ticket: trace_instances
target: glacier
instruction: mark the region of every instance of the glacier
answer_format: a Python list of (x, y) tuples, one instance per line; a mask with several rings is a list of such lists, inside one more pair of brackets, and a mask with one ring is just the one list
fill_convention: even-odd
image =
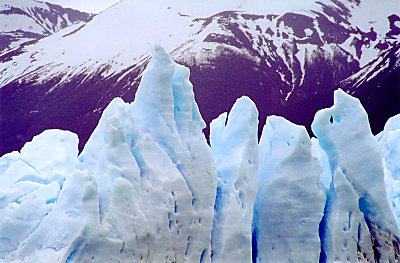
[(256, 231), (257, 249), (257, 262), (304, 262), (318, 262), (320, 255), (320, 241), (318, 229), (323, 216), (325, 201), (325, 190), (321, 183), (321, 168), (318, 160), (311, 155), (311, 141), (305, 127), (295, 125), (281, 117), (269, 116), (262, 133), (260, 141), (259, 169), (260, 185), (256, 201), (254, 227)]
[(258, 143), (258, 109), (248, 97), (239, 98), (229, 112), (221, 115), (211, 123), (210, 146), (202, 132), (205, 126), (195, 99), (189, 69), (174, 62), (161, 46), (152, 43), (152, 58), (144, 73), (134, 101), (126, 104), (121, 98), (115, 98), (104, 111), (98, 125), (80, 154), (78, 150), (78, 136), (68, 131), (47, 130), (25, 145), (20, 152), (7, 153), (0, 158), (0, 262), (272, 262), (400, 262), (400, 115), (390, 119), (381, 133), (375, 136), (371, 133), (367, 115), (359, 100), (340, 90), (334, 93), (334, 106), (317, 112), (312, 127), (315, 137), (310, 138), (305, 128), (278, 116), (269, 116)]
[(389, 119), (385, 126), (383, 131), (376, 136), (382, 158), (384, 170), (385, 177), (385, 181), (388, 201), (391, 209), (395, 217), (398, 227), (400, 227), (400, 114)]
[(242, 97), (236, 101), (228, 117), (226, 113), (221, 115), (211, 123), (211, 130), (210, 139), (212, 154), (214, 158), (218, 177), (218, 182), (215, 209), (215, 216), (212, 234), (212, 244), (213, 249), (212, 262), (251, 262), (252, 256), (252, 233), (253, 211), (254, 204), (259, 183), (258, 174), (258, 160), (259, 156), (258, 145), (258, 113), (255, 104), (247, 97)]
[(384, 172), (377, 142), (369, 129), (368, 117), (359, 100), (350, 96), (341, 90), (337, 90), (334, 95), (335, 105), (328, 109), (321, 110), (316, 114), (312, 127), (313, 132), (317, 136), (320, 146), (327, 153), (332, 179), (327, 197), (326, 209), (322, 226), (323, 251), (328, 263), (338, 259), (341, 263), (346, 261), (353, 262), (358, 260), (369, 262), (376, 260), (383, 262), (397, 262), (399, 251), (399, 231), (387, 201), (384, 180)]

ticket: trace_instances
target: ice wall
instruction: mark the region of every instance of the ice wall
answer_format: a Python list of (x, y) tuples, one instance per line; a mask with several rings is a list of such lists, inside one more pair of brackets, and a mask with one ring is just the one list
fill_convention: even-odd
[(224, 113), (211, 123), (211, 129), (210, 140), (212, 152), (216, 165), (218, 179), (218, 183), (215, 208), (215, 215), (214, 224), (212, 232), (212, 262), (251, 262), (252, 256), (252, 231), (253, 211), (254, 203), (259, 183), (258, 180), (258, 112), (254, 103), (247, 97), (243, 97), (237, 100), (228, 116)]
[[(378, 145), (370, 130), (368, 117), (359, 100), (347, 94), (341, 90), (336, 90), (334, 96), (335, 104), (331, 108), (320, 110), (316, 115), (312, 127), (313, 132), (317, 136), (320, 146), (327, 154), (331, 171), (333, 178), (330, 191), (327, 196), (328, 200), (322, 226), (323, 234), (322, 238), (324, 243), (323, 250), (328, 263), (337, 258), (349, 261), (356, 259), (355, 254), (360, 253), (360, 260), (365, 260), (383, 262), (394, 262), (399, 259), (399, 231), (386, 199), (383, 168)], [(372, 246), (374, 253), (370, 252)], [(337, 226), (342, 224), (343, 228)]]
[(0, 258), (6, 261), (46, 262), (50, 259), (63, 262), (211, 262), (211, 231), (214, 219), (214, 207), (217, 179), (215, 166), (210, 149), (201, 130), (205, 126), (195, 102), (192, 86), (189, 81), (189, 69), (175, 64), (160, 46), (154, 45), (152, 49), (153, 59), (144, 74), (135, 101), (131, 104), (124, 103), (121, 99), (114, 99), (104, 112), (98, 125), (78, 159), (77, 136), (67, 132), (49, 131), (38, 136), (19, 153), (12, 153), (1, 158), (2, 201), (1, 216)]
[(325, 190), (321, 181), (321, 169), (318, 160), (311, 155), (311, 141), (305, 128), (293, 124), (281, 117), (271, 116), (267, 120), (260, 141), (259, 173), (260, 185), (255, 206), (254, 229), (257, 245), (257, 262), (318, 262), (320, 254), (320, 242), (318, 228), (323, 215), (325, 203)]
[(379, 134), (376, 137), (379, 146), (384, 168), (385, 176), (385, 181), (388, 201), (391, 209), (396, 219), (398, 227), (400, 227), (400, 115), (397, 115), (388, 120), (383, 131)]
[(340, 91), (335, 92), (335, 103), (333, 107), (318, 112), (312, 127), (317, 138), (310, 139), (304, 127), (293, 124), (281, 117), (269, 116), (259, 144), (257, 140), (258, 113), (253, 102), (246, 97), (239, 98), (229, 114), (223, 114), (212, 123), (209, 147), (202, 132), (204, 124), (195, 100), (188, 69), (173, 62), (168, 54), (159, 45), (152, 45), (152, 61), (145, 72), (134, 102), (130, 104), (115, 98), (104, 112), (97, 127), (78, 157), (78, 136), (68, 131), (49, 130), (37, 136), (19, 152), (8, 153), (0, 158), (0, 262), (250, 262), (399, 262), (400, 174), (400, 117), (394, 117), (387, 124), (384, 131), (375, 138), (371, 133), (367, 116), (358, 100)]
[[(77, 158), (78, 150), (78, 138), (74, 133), (52, 130), (47, 130), (24, 146), (20, 153), (15, 152), (0, 157), (0, 258), (12, 253), (19, 257), (24, 254), (24, 249), (23, 242), (42, 225), (42, 221), (53, 209), (57, 200), (65, 179), (75, 168), (78, 162)], [(46, 237), (53, 247), (58, 247), (53, 241), (58, 240), (49, 235)], [(42, 240), (37, 240), (36, 243), (46, 243)], [(62, 243), (63, 239), (57, 242)], [(69, 234), (65, 232), (65, 237)], [(43, 249), (47, 249), (46, 245)]]
[[(152, 60), (143, 75), (135, 100), (132, 104), (126, 104), (119, 99), (114, 100), (104, 113), (97, 128), (85, 147), (80, 157), (83, 168), (88, 167), (98, 181), (100, 204), (100, 219), (110, 232), (110, 237), (120, 241), (125, 260), (142, 260), (146, 262), (209, 262), (211, 254), (211, 231), (214, 218), (214, 206), (217, 181), (214, 162), (209, 148), (201, 130), (205, 126), (195, 102), (192, 86), (189, 81), (189, 70), (173, 62), (168, 54), (159, 45), (152, 45)], [(115, 211), (133, 209), (132, 213), (140, 218), (139, 223), (135, 217), (125, 215), (125, 221), (115, 215)], [(125, 205), (114, 201), (122, 198), (114, 187), (126, 189), (125, 193), (132, 202), (125, 202)], [(137, 237), (127, 234), (124, 225), (130, 220), (130, 233), (138, 233)], [(136, 251), (124, 251), (129, 247), (134, 247)], [(126, 179), (117, 181), (120, 177)], [(134, 196), (129, 196), (130, 191)]]

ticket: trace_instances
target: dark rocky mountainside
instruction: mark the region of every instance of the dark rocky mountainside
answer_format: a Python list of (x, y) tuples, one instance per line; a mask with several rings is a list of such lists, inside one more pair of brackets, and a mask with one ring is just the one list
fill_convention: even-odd
[(31, 44), (44, 37), (52, 34), (64, 28), (83, 21), (86, 22), (90, 20), (93, 15), (68, 8), (64, 8), (58, 5), (30, 0), (26, 1), (10, 0), (0, 2), (0, 54), (12, 50), (28, 44)]
[[(96, 125), (103, 110), (114, 97), (121, 97), (126, 101), (132, 101), (143, 71), (149, 60), (147, 43), (151, 40), (158, 42), (169, 50), (176, 61), (190, 67), (197, 102), (207, 123), (229, 109), (238, 97), (246, 94), (256, 103), (260, 112), (260, 128), (265, 122), (266, 116), (274, 114), (283, 116), (292, 121), (309, 127), (316, 111), (332, 104), (332, 92), (339, 87), (361, 99), (369, 114), (373, 131), (378, 132), (389, 117), (400, 112), (399, 51), (400, 18), (393, 8), (387, 11), (390, 15), (374, 20), (366, 14), (360, 18), (363, 9), (370, 9), (369, 1), (333, 1), (315, 2), (314, 8), (267, 14), (250, 8), (241, 10), (227, 10), (202, 17), (181, 13), (179, 7), (147, 4), (139, 7), (128, 1), (124, 1), (101, 13), (85, 24), (72, 26), (22, 50), (3, 53), (0, 68), (0, 99), (2, 103), (0, 110), (0, 154), (20, 149), (25, 142), (46, 129), (53, 128), (66, 129), (78, 133), (81, 148)], [(157, 21), (145, 16), (146, 11), (157, 13)]]

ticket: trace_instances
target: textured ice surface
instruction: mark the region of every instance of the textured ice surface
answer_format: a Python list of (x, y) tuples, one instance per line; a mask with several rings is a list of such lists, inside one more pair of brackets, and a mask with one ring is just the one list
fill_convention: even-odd
[(320, 254), (320, 243), (318, 231), (319, 225), (323, 216), (325, 201), (325, 190), (321, 182), (321, 169), (318, 160), (311, 155), (311, 141), (304, 127), (295, 125), (281, 117), (269, 116), (263, 131), (260, 142), (259, 172), (260, 180), (260, 187), (258, 191), (255, 207), (254, 225), (257, 245), (257, 262), (318, 262)]
[(397, 222), (397, 224), (400, 228), (400, 115), (396, 115), (396, 116), (389, 119), (385, 126), (384, 131), (376, 136), (380, 149), (384, 168), (385, 176), (385, 181), (388, 201)]
[(330, 184), (332, 180), (332, 176), (329, 163), (328, 157), (326, 153), (321, 147), (319, 144), (318, 140), (315, 138), (311, 138), (311, 144), (312, 142), (311, 150), (312, 156), (318, 159), (322, 168), (322, 182), (325, 188), (328, 189), (330, 188)]
[[(87, 167), (97, 180), (100, 204), (100, 220), (108, 230), (110, 237), (120, 241), (124, 260), (142, 260), (146, 262), (188, 262), (210, 261), (211, 249), (211, 230), (214, 217), (214, 205), (217, 179), (211, 152), (201, 131), (204, 125), (195, 102), (192, 87), (189, 81), (189, 70), (173, 62), (168, 54), (158, 45), (153, 45), (153, 58), (142, 78), (135, 100), (132, 104), (125, 104), (121, 99), (115, 99), (105, 111), (99, 125), (88, 142), (80, 156), (82, 167)], [(115, 215), (115, 211), (132, 209), (132, 215), (125, 218), (131, 222), (130, 233), (137, 233), (137, 237), (127, 234), (124, 225), (128, 223)], [(115, 201), (122, 198), (114, 195), (120, 194), (114, 187), (126, 189), (125, 194), (132, 202), (119, 203)], [(135, 246), (136, 252), (125, 251)], [(133, 189), (133, 196), (129, 196), (129, 189)], [(140, 224), (136, 217), (140, 218)]]
[(127, 104), (120, 99), (113, 100), (104, 112), (99, 124), (78, 159), (77, 137), (69, 132), (49, 131), (37, 137), (19, 153), (12, 153), (1, 158), (1, 193), (0, 257), (8, 261), (23, 259), (27, 262), (46, 262), (50, 259), (62, 262), (211, 262), (211, 230), (213, 225), (217, 178), (215, 166), (210, 149), (201, 131), (204, 124), (194, 99), (192, 87), (189, 81), (189, 70), (173, 62), (160, 46), (153, 45), (153, 59), (143, 76), (135, 102)]
[[(359, 100), (348, 95), (341, 90), (337, 90), (334, 95), (335, 103), (333, 107), (319, 111), (316, 115), (312, 126), (313, 132), (317, 137), (322, 148), (327, 154), (333, 178), (330, 191), (327, 196), (327, 201), (324, 221), (321, 225), (324, 252), (327, 258), (327, 262), (337, 258), (350, 261), (355, 252), (360, 252), (362, 257), (372, 261), (371, 243), (366, 241), (372, 240), (375, 259), (381, 262), (394, 262), (399, 256), (399, 231), (386, 199), (383, 168), (378, 145), (369, 128), (368, 117)], [(338, 242), (338, 235), (342, 241)], [(337, 227), (343, 224), (343, 228)]]
[(168, 54), (159, 45), (153, 45), (151, 62), (144, 73), (134, 103), (128, 104), (117, 98), (110, 103), (79, 157), (78, 138), (74, 133), (57, 130), (48, 130), (36, 137), (19, 152), (13, 152), (0, 157), (0, 262), (280, 262), (400, 262), (399, 231), (393, 213), (399, 221), (400, 162), (400, 116), (391, 119), (381, 134), (374, 138), (370, 131), (367, 115), (358, 101), (340, 90), (335, 93), (335, 106), (317, 113), (312, 129), (317, 137), (310, 139), (304, 127), (293, 124), (283, 118), (274, 116), (269, 117), (258, 145), (257, 140), (258, 112), (253, 102), (247, 97), (239, 98), (229, 114), (223, 114), (212, 123), (209, 148), (202, 131), (205, 126), (195, 101), (188, 69), (173, 62)]
[(371, 240), (371, 236), (369, 232), (362, 213), (358, 207), (358, 197), (351, 185), (347, 180), (341, 170), (335, 170), (330, 190), (327, 196), (327, 203), (325, 217), (321, 229), (321, 237), (323, 244), (323, 262), (357, 262), (357, 258), (365, 259), (371, 262), (375, 260)]
[(211, 123), (211, 135), (210, 140), (211, 144), (212, 154), (215, 160), (218, 177), (218, 183), (215, 210), (215, 216), (212, 234), (212, 262), (251, 262), (252, 254), (252, 230), (253, 208), (258, 186), (258, 112), (254, 103), (247, 97), (242, 97), (236, 101), (229, 115), (225, 113)]
[[(55, 207), (55, 203), (58, 198), (65, 179), (69, 173), (73, 172), (78, 163), (78, 139), (76, 135), (72, 133), (55, 130), (47, 130), (39, 136), (35, 137), (33, 141), (26, 144), (20, 153), (14, 152), (4, 155), (0, 160), (0, 259), (11, 252), (16, 253), (19, 258), (21, 249), (15, 250), (22, 246), (20, 245), (28, 239), (43, 223), (43, 218), (48, 218), (47, 215), (51, 215)], [(46, 236), (54, 246), (52, 236)], [(34, 241), (37, 243), (41, 242), (41, 239)], [(49, 232), (49, 227), (45, 229)]]

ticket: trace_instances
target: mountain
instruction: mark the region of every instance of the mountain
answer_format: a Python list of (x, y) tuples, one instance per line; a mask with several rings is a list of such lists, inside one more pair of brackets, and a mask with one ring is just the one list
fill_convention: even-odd
[[(81, 150), (96, 125), (104, 109), (114, 97), (121, 97), (126, 101), (133, 101), (142, 73), (149, 60), (147, 49), (149, 41), (160, 42), (176, 61), (189, 67), (196, 94), (205, 122), (209, 123), (221, 113), (227, 111), (235, 100), (242, 95), (248, 95), (258, 106), (260, 115), (260, 130), (267, 115), (276, 114), (281, 115), (296, 123), (306, 125), (309, 130), (315, 111), (332, 104), (331, 94), (338, 86), (358, 97), (366, 105), (374, 132), (381, 130), (388, 117), (400, 112), (398, 97), (392, 96), (390, 106), (385, 99), (399, 89), (397, 56), (392, 55), (399, 43), (399, 15), (395, 13), (398, 1), (384, 1), (377, 12), (369, 12), (375, 8), (375, 1), (367, 0), (319, 1), (300, 4), (293, 1), (293, 5), (276, 3), (264, 4), (254, 1), (232, 1), (228, 4), (209, 2), (194, 2), (190, 5), (183, 1), (165, 1), (161, 4), (156, 1), (132, 1), (123, 1), (97, 15), (88, 23), (69, 27), (26, 48), (21, 52), (10, 52), (1, 58), (4, 62), (0, 66), (0, 98), (2, 102), (0, 125), (0, 137), (9, 139), (2, 141), (1, 154), (18, 149), (35, 135), (51, 127), (71, 130), (79, 134)], [(383, 71), (376, 64), (386, 56), (390, 69)], [(368, 70), (377, 71), (368, 81), (364, 81)], [(391, 107), (390, 111), (374, 111), (382, 107)], [(374, 81), (383, 85), (392, 84), (381, 88), (375, 87)], [(383, 95), (373, 99), (378, 89)]]
[[(106, 107), (97, 126), (79, 155), (78, 150), (78, 136), (68, 131), (47, 130), (26, 144), (20, 152), (15, 151), (0, 157), (0, 262), (200, 262), (228, 262), (239, 263), (262, 262), (398, 262), (400, 258), (399, 246), (400, 232), (394, 215), (398, 215), (396, 188), (385, 189), (383, 157), (391, 179), (399, 178), (396, 166), (391, 165), (400, 157), (393, 151), (399, 147), (391, 140), (398, 135), (399, 115), (390, 121), (378, 141), (371, 132), (367, 115), (359, 100), (341, 90), (334, 91), (334, 106), (318, 111), (311, 127), (317, 136), (311, 140), (304, 126), (296, 125), (281, 117), (269, 116), (258, 144), (257, 107), (248, 97), (238, 98), (229, 114), (225, 113), (211, 123), (211, 148), (202, 132), (205, 125), (200, 113), (190, 81), (188, 68), (173, 62), (170, 56), (159, 45), (152, 45), (152, 60), (144, 72), (134, 101), (127, 104), (117, 97)], [(330, 177), (329, 187), (322, 182), (323, 176)]]
[(378, 133), (382, 130), (388, 117), (393, 116), (399, 113), (399, 103), (398, 99), (400, 95), (400, 47), (398, 44), (383, 52), (379, 56), (364, 67), (360, 71), (341, 82), (341, 86), (351, 94), (358, 97), (363, 98), (363, 105), (369, 113), (371, 123), (372, 123), (373, 132)]
[(34, 43), (38, 40), (46, 36), (48, 36), (64, 28), (81, 22), (88, 22), (92, 17), (92, 15), (86, 13), (52, 4), (33, 0), (26, 0), (22, 1), (16, 0), (5, 0), (0, 3), (0, 54), (8, 51), (22, 48), (25, 45)]

